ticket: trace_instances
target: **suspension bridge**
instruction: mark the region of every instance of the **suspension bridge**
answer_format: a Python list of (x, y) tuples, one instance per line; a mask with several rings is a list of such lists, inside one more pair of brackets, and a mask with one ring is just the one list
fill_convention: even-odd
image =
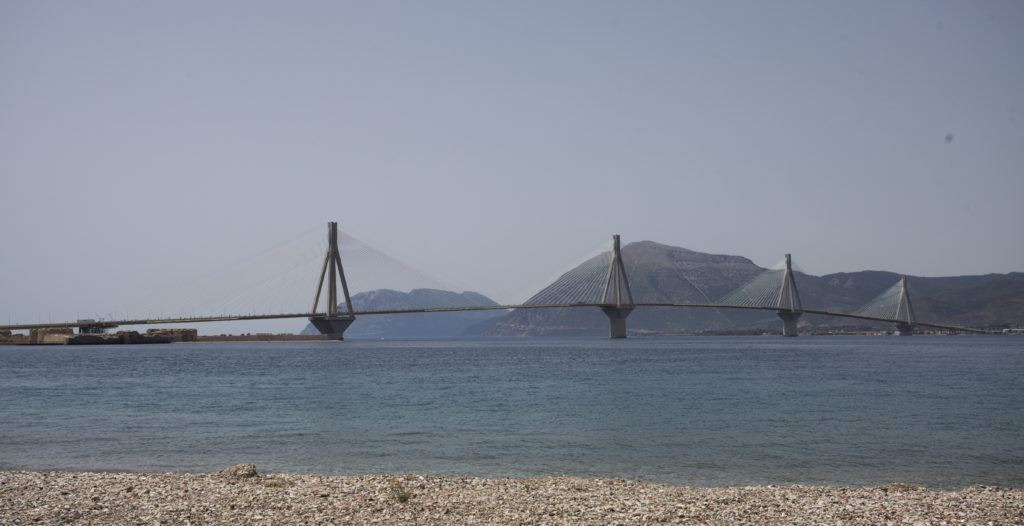
[(567, 308), (597, 308), (608, 318), (610, 338), (625, 338), (627, 334), (627, 318), (636, 308), (691, 308), (772, 311), (781, 319), (783, 336), (794, 337), (798, 335), (798, 321), (804, 313), (892, 324), (897, 335), (913, 335), (915, 326), (967, 333), (988, 333), (984, 330), (925, 322), (915, 318), (906, 276), (854, 312), (839, 312), (803, 308), (790, 255), (786, 253), (783, 268), (766, 270), (718, 300), (697, 303), (675, 302), (639, 302), (634, 300), (627, 271), (628, 263), (623, 259), (619, 235), (614, 235), (611, 249), (590, 259), (568, 272), (521, 304), (422, 308), (358, 311), (354, 309), (339, 247), (337, 222), (329, 222), (327, 232), (327, 247), (323, 257), (311, 307), (308, 312), (211, 316), (146, 318), (110, 320), (81, 320), (70, 322), (0, 325), (0, 329), (13, 330), (56, 328), (76, 328), (83, 332), (99, 332), (123, 326), (305, 318), (327, 339), (343, 340), (345, 330), (360, 316), (476, 311), (502, 311)]

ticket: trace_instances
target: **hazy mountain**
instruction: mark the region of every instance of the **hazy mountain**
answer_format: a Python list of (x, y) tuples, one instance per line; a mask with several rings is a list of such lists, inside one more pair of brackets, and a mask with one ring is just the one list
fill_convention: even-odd
[[(360, 316), (345, 332), (345, 339), (416, 338), (451, 338), (460, 336), (469, 327), (502, 314), (506, 311), (468, 311), (457, 312), (369, 315)], [(415, 289), (409, 292), (400, 292), (386, 288), (352, 295), (353, 308), (357, 311), (394, 310), (446, 307), (489, 306), (497, 305), (493, 300), (474, 292), (457, 293), (434, 289)], [(305, 334), (316, 334), (316, 329), (310, 324), (301, 332)]]
[[(1024, 273), (943, 277), (924, 277), (908, 276), (908, 282), (912, 303), (918, 320), (934, 323), (975, 327), (998, 327), (1015, 325), (1024, 321)], [(895, 273), (875, 271), (852, 272), (820, 276), (798, 276), (798, 285), (805, 308), (845, 312), (856, 310), (898, 281), (901, 275)], [(816, 325), (829, 326), (863, 325), (855, 320), (831, 317), (811, 316), (810, 320)]]
[[(714, 303), (765, 270), (744, 257), (708, 254), (642, 240), (622, 247), (622, 256), (629, 276), (635, 303)], [(977, 326), (997, 326), (1024, 321), (1024, 272), (979, 276), (933, 277), (909, 277), (911, 296), (918, 320), (946, 324)], [(630, 332), (649, 333), (694, 332), (759, 329), (779, 330), (780, 322), (773, 312), (698, 308), (641, 308), (631, 314), (627, 322)], [(597, 308), (553, 309), (520, 310), (480, 323), (468, 330), (472, 334), (495, 336), (596, 335), (607, 334), (608, 321)], [(804, 308), (842, 312), (853, 312), (896, 283), (901, 275), (892, 272), (863, 271), (815, 276), (797, 273), (795, 279)], [(801, 319), (803, 327), (854, 327), (877, 328), (881, 325), (847, 318), (805, 315)], [(548, 288), (558, 288), (560, 279)]]
[[(764, 270), (745, 257), (708, 254), (642, 240), (622, 247), (622, 255), (630, 281), (634, 301), (638, 303), (712, 303), (741, 284), (760, 274)], [(578, 335), (604, 334), (608, 331), (607, 318), (598, 309), (566, 308), (567, 309), (520, 310), (471, 328), (475, 334), (495, 336)], [(758, 318), (749, 313), (711, 309), (639, 308), (630, 315), (628, 323), (631, 331), (671, 332), (701, 330), (716, 330), (749, 324)]]
[(920, 298), (914, 298), (913, 289), (915, 281), (911, 281), (912, 292), (911, 296), (914, 300), (915, 313), (920, 320), (932, 320), (939, 319), (951, 324), (967, 326), (988, 326), (996, 328), (1019, 326), (1024, 322), (1024, 273), (1016, 272), (1008, 274), (993, 274), (982, 276), (964, 276), (956, 278), (916, 278), (921, 281), (922, 289), (926, 285), (939, 285), (944, 282), (932, 280), (949, 280), (949, 286), (931, 289)]

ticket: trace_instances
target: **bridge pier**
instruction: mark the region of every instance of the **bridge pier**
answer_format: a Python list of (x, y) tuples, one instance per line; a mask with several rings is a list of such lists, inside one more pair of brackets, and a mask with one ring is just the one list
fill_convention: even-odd
[(620, 236), (616, 234), (613, 238), (612, 257), (608, 268), (600, 303), (600, 308), (609, 319), (610, 327), (609, 337), (613, 339), (622, 339), (627, 337), (626, 319), (633, 310), (633, 299), (621, 253)]
[(783, 326), (782, 335), (785, 337), (794, 337), (798, 336), (797, 322), (803, 312), (795, 311), (777, 311), (777, 314), (783, 322)]
[[(316, 291), (312, 305), (310, 321), (320, 333), (334, 340), (343, 340), (343, 333), (355, 319), (353, 308), (340, 256), (338, 245), (337, 222), (328, 222), (328, 246), (322, 266)], [(325, 277), (328, 277), (328, 290), (326, 312), (318, 315), (317, 310)], [(339, 313), (337, 293), (337, 282), (340, 277), (347, 313)]]
[(309, 320), (320, 333), (329, 339), (342, 341), (344, 332), (355, 320), (355, 316), (318, 316), (316, 317), (310, 317)]
[(897, 336), (912, 336), (914, 332), (913, 324), (902, 322), (894, 324), (894, 326)]
[(900, 281), (900, 292), (897, 307), (897, 312), (896, 317), (900, 319), (901, 315), (904, 320), (897, 323), (895, 327), (896, 331), (899, 336), (913, 336), (913, 325), (916, 319), (910, 298), (908, 284), (907, 276), (903, 275)]
[(609, 335), (610, 339), (619, 339), (627, 337), (626, 319), (633, 310), (633, 307), (600, 306), (602, 312), (608, 317), (610, 330)]
[(785, 268), (776, 306), (779, 310), (775, 311), (783, 322), (783, 328), (782, 335), (785, 337), (798, 337), (797, 323), (802, 313), (802, 307), (794, 277), (792, 267), (791, 254), (786, 253), (785, 256)]

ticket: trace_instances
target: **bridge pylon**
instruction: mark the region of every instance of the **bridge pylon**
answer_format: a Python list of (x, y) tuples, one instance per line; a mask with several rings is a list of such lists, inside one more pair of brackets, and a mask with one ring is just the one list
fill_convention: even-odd
[[(343, 340), (343, 333), (355, 319), (354, 313), (338, 247), (337, 222), (328, 222), (328, 247), (325, 254), (311, 310), (309, 320), (319, 332), (330, 339)], [(328, 276), (327, 307), (322, 315), (317, 312), (325, 277)], [(339, 277), (348, 314), (338, 312), (337, 282)]]
[(896, 334), (900, 336), (912, 336), (914, 331), (914, 325), (916, 320), (909, 294), (907, 276), (901, 276), (900, 290), (897, 302), (896, 319), (900, 320), (895, 325)]
[(634, 303), (626, 272), (621, 255), (620, 236), (616, 233), (613, 237), (613, 245), (612, 258), (610, 262), (600, 302), (600, 309), (608, 317), (610, 325), (609, 337), (613, 339), (626, 338), (626, 318), (634, 309)]
[(776, 305), (777, 308), (776, 313), (783, 322), (783, 328), (782, 335), (786, 337), (794, 337), (798, 336), (797, 322), (802, 314), (802, 307), (793, 275), (791, 259), (791, 254), (785, 254), (785, 270)]

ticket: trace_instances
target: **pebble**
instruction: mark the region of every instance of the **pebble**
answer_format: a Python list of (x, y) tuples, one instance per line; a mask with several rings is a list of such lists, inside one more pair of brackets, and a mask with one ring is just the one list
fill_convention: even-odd
[(823, 524), (848, 525), (909, 524), (1024, 525), (1024, 490), (975, 485), (957, 492), (931, 491), (902, 483), (870, 488), (783, 486), (708, 488), (678, 487), (617, 479), (550, 477), (526, 479), (488, 479), (410, 474), (403, 475), (331, 476), (258, 473), (251, 465), (212, 474), (162, 473), (0, 472), (0, 525), (63, 524), (319, 525), (324, 524), (505, 524), (509, 525), (664, 524), (725, 525)]

